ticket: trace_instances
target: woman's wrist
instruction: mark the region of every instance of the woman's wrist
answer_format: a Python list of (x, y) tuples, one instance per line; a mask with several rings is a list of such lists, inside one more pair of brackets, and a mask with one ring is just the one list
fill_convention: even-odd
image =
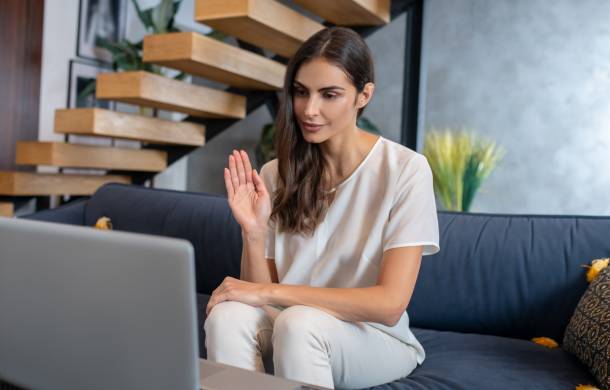
[(276, 300), (276, 296), (277, 298), (278, 291), (281, 287), (281, 285), (277, 283), (267, 283), (264, 285), (263, 292), (263, 296), (268, 305), (272, 305), (277, 303)]
[(242, 240), (243, 240), (245, 244), (246, 242), (251, 243), (256, 243), (260, 241), (264, 242), (265, 241), (267, 237), (267, 233), (266, 229), (246, 229), (242, 228)]

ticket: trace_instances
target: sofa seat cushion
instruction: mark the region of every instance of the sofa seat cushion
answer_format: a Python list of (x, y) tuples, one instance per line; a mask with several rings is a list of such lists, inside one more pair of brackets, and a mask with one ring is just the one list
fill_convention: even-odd
[(596, 384), (595, 380), (578, 360), (560, 348), (551, 349), (536, 344), (530, 341), (489, 335), (471, 334), (413, 328), (413, 332), (426, 351), (426, 358), (423, 364), (415, 369), (408, 377), (388, 384), (374, 387), (375, 390), (404, 389), (448, 390), (464, 389), (575, 389), (578, 384)]
[[(426, 360), (406, 378), (371, 388), (375, 390), (409, 390), (413, 389), (430, 390), (487, 389), (513, 389), (526, 388), (530, 390), (541, 389), (574, 389), (579, 384), (595, 384), (595, 380), (576, 358), (559, 348), (550, 349), (525, 340), (488, 335), (469, 334), (413, 328), (413, 332), (426, 351)], [(200, 357), (205, 358), (206, 354), (204, 341), (205, 337), (203, 326), (205, 319), (205, 309), (209, 299), (208, 295), (198, 294), (199, 336)]]

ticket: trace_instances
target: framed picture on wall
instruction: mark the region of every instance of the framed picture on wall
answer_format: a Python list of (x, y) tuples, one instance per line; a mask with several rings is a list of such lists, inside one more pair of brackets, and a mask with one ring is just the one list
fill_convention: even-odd
[(126, 18), (127, 10), (127, 0), (80, 0), (79, 13), (79, 19), (77, 39), (77, 56), (83, 58), (106, 62), (110, 63), (112, 59), (111, 53), (102, 47), (101, 48), (99, 43), (101, 39), (107, 39), (114, 42), (121, 40), (125, 35)]
[(99, 73), (108, 72), (112, 71), (110, 65), (102, 63), (92, 63), (70, 60), (69, 67), (68, 97), (67, 104), (67, 108), (75, 108), (94, 107), (110, 109), (114, 109), (114, 102), (96, 99), (96, 78)]

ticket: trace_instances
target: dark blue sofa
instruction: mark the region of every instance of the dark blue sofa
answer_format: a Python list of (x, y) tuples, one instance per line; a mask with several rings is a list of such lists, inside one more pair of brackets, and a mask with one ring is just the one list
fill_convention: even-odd
[[(561, 343), (565, 328), (579, 299), (587, 287), (582, 264), (610, 255), (610, 217), (542, 216), (470, 214), (439, 212), (441, 253), (424, 258), (415, 291), (408, 308), (413, 330), (427, 352), (427, 359), (408, 377), (374, 389), (574, 389), (577, 384), (595, 384), (595, 380), (575, 358), (559, 348), (550, 349), (528, 341), (533, 337), (550, 337)], [(91, 226), (102, 216), (111, 217), (115, 229), (188, 239), (193, 244), (196, 254), (196, 276), (200, 321), (200, 352), (205, 357), (203, 325), (208, 294), (228, 275), (238, 277), (242, 242), (240, 229), (231, 214), (226, 198), (214, 195), (151, 189), (110, 183), (99, 189), (92, 197), (54, 209), (30, 215), (25, 218)]]

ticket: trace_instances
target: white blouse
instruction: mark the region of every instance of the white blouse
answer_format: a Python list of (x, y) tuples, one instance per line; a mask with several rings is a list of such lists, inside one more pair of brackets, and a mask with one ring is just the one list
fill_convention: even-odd
[[(423, 245), (423, 255), (430, 255), (439, 252), (439, 231), (431, 170), (425, 157), (406, 147), (380, 136), (371, 151), (351, 175), (336, 187), (335, 197), (324, 219), (311, 236), (300, 234), (280, 233), (273, 222), (269, 221), (269, 231), (265, 249), (266, 258), (274, 259), (280, 284), (349, 288), (375, 286), (377, 280), (384, 251), (392, 248)], [(419, 365), (425, 358), (425, 352), (410, 330), (408, 314), (406, 310), (397, 324), (391, 328), (380, 323), (366, 322), (371, 325), (416, 348)], [(263, 165), (260, 175), (272, 197), (277, 187), (278, 173), (277, 158)]]

